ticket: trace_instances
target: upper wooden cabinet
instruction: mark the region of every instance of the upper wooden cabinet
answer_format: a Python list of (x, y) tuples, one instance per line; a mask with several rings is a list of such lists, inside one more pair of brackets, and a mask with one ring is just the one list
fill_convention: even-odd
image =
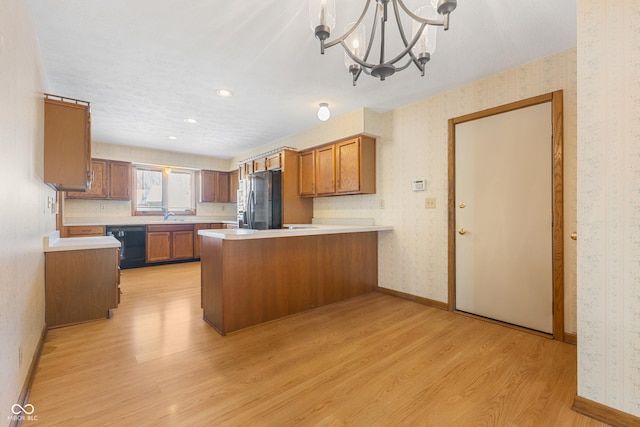
[(367, 136), (360, 136), (322, 146), (300, 153), (300, 196), (326, 196), (352, 194), (372, 194), (376, 192), (376, 176), (375, 139)]
[(46, 94), (44, 101), (45, 106), (44, 119), (44, 181), (59, 191), (71, 190), (76, 191), (86, 191), (90, 182), (91, 133), (90, 124), (90, 106), (89, 102), (77, 100)]
[(107, 160), (91, 159), (91, 172), (90, 174), (91, 178), (89, 188), (84, 192), (66, 192), (66, 198), (102, 199), (106, 199), (108, 196), (108, 180), (107, 178), (108, 164)]
[(206, 202), (225, 203), (229, 203), (229, 194), (230, 190), (229, 185), (229, 173), (227, 172), (212, 171), (206, 170), (200, 170), (200, 202), (204, 203)]
[(267, 170), (266, 159), (267, 158), (260, 158), (253, 161), (253, 172), (258, 172)]
[(323, 147), (315, 150), (315, 159), (316, 163), (315, 172), (315, 186), (317, 195), (326, 195), (335, 193), (335, 148), (333, 144), (329, 146)]
[(239, 184), (239, 172), (240, 171), (236, 170), (229, 173), (229, 202), (234, 203), (238, 202), (237, 201), (237, 192)]
[(337, 179), (336, 192), (339, 194), (374, 194), (376, 191), (376, 174), (375, 139), (367, 137), (358, 137), (335, 144), (336, 171)]
[(131, 200), (131, 193), (132, 181), (131, 177), (132, 169), (131, 163), (116, 161), (109, 161), (109, 171), (108, 175), (109, 181), (109, 199), (126, 200)]
[(131, 163), (118, 161), (111, 161), (99, 159), (91, 159), (91, 176), (92, 178), (90, 188), (85, 192), (67, 192), (65, 198), (127, 200), (131, 200)]
[(299, 189), (300, 196), (311, 196), (315, 195), (315, 151), (310, 151), (299, 154), (299, 174), (300, 178)]
[(274, 170), (281, 169), (282, 167), (282, 153), (279, 152), (272, 155), (271, 155), (266, 158), (266, 169), (269, 170)]

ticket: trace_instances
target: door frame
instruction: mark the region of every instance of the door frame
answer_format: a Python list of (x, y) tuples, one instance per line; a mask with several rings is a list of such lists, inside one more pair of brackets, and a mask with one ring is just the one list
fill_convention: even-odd
[(551, 102), (552, 114), (552, 204), (553, 215), (552, 236), (553, 306), (553, 339), (564, 342), (564, 261), (563, 220), (563, 91), (559, 90), (545, 94), (477, 112), (453, 118), (448, 120), (448, 259), (448, 311), (459, 312), (455, 309), (456, 293), (456, 255), (455, 190), (455, 126), (458, 124), (544, 103)]

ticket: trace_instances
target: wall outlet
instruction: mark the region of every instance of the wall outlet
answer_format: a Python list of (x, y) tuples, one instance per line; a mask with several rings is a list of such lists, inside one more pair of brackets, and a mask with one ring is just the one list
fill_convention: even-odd
[(225, 211), (225, 207), (223, 204), (221, 207), (221, 211)]
[(104, 204), (100, 204), (100, 209), (102, 212), (105, 208), (105, 205)]
[(436, 198), (425, 198), (425, 208), (428, 209), (435, 209), (436, 207)]
[(385, 207), (385, 203), (384, 199), (380, 199), (379, 202), (379, 209), (384, 209)]

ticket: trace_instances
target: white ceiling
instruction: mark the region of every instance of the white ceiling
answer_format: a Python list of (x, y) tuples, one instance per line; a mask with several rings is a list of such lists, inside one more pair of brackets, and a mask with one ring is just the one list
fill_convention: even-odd
[[(341, 48), (337, 45), (321, 56), (318, 43), (310, 29), (307, 0), (226, 1), (218, 0), (28, 0), (38, 35), (49, 93), (90, 101), (92, 105), (92, 133), (94, 141), (151, 148), (227, 158), (319, 124), (316, 114), (319, 102), (328, 102), (334, 117), (363, 107), (383, 112), (501, 71), (576, 46), (576, 0), (460, 0), (453, 14), (449, 31), (438, 30), (437, 48), (423, 78), (413, 66), (382, 82), (363, 74), (354, 88), (344, 64)], [(365, 0), (336, 0), (337, 24), (333, 34), (337, 37), (348, 23), (357, 20)], [(215, 94), (218, 88), (233, 90), (233, 98), (220, 98)], [(197, 118), (198, 124), (184, 123), (185, 118)], [(395, 56), (392, 46), (387, 46), (387, 57)], [(390, 25), (386, 30), (389, 37), (397, 31)]]

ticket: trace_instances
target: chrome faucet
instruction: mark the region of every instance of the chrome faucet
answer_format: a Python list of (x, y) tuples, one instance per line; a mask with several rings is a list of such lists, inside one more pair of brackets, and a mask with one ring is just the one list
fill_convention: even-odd
[(176, 214), (167, 210), (165, 210), (164, 213), (164, 219), (165, 221), (168, 220), (169, 216), (173, 216)]

